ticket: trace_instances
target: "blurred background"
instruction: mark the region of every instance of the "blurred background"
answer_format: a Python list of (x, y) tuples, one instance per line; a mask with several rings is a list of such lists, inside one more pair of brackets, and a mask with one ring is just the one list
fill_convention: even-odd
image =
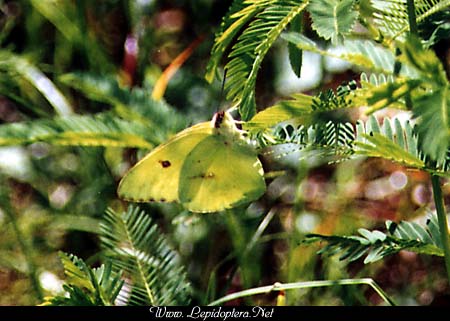
[[(283, 282), (362, 277), (371, 277), (400, 304), (409, 305), (449, 304), (449, 291), (443, 259), (404, 251), (385, 260), (368, 265), (359, 260), (350, 264), (316, 255), (317, 245), (303, 245), (299, 242), (306, 233), (336, 234), (353, 233), (359, 228), (384, 229), (385, 219), (425, 222), (428, 206), (433, 207), (429, 176), (380, 159), (359, 159), (330, 165), (318, 156), (301, 161), (289, 155), (275, 159), (261, 155), (266, 171), (284, 169), (288, 174), (271, 179), (266, 196), (235, 215), (191, 215), (176, 205), (145, 205), (181, 256), (194, 289), (193, 302), (198, 304), (246, 288)], [(120, 99), (134, 88), (150, 99), (153, 86), (162, 73), (179, 54), (194, 43), (198, 45), (169, 82), (163, 98), (173, 116), (166, 116), (155, 131), (153, 144), (157, 145), (181, 129), (210, 118), (217, 109), (229, 107), (229, 103), (221, 97), (221, 82), (209, 84), (203, 79), (215, 33), (232, 0), (121, 0), (77, 1), (23, 0), (19, 1), (0, 1), (0, 123), (7, 124), (71, 114), (90, 115), (110, 110), (113, 99)], [(64, 276), (57, 254), (59, 250), (75, 254), (96, 267), (101, 261), (97, 232), (100, 219), (107, 207), (124, 208), (125, 204), (116, 197), (116, 187), (123, 173), (147, 151), (118, 147), (66, 147), (37, 142), (24, 146), (0, 147), (0, 305), (33, 305), (41, 303), (43, 296), (60, 292)], [(359, 72), (344, 62), (304, 52), (301, 78), (297, 78), (289, 65), (286, 42), (280, 40), (269, 53), (258, 76), (257, 88), (258, 108), (262, 109), (295, 92), (314, 94), (327, 89), (335, 89), (344, 81), (359, 80)], [(364, 286), (351, 286), (287, 292), (288, 303), (296, 305), (375, 305), (383, 303), (374, 291)], [(77, 77), (63, 77), (70, 73), (93, 76), (99, 89), (105, 84), (115, 83), (119, 89), (110, 92), (110, 100), (96, 98), (93, 88), (85, 89)], [(273, 215), (263, 236), (247, 257), (229, 254), (242, 253), (263, 219), (272, 210)], [(378, 117), (395, 116), (404, 121), (411, 115), (385, 109)], [(448, 42), (439, 44), (440, 55), (448, 67)], [(274, 304), (275, 297), (255, 297), (252, 304)], [(307, 35), (320, 43), (305, 16), (304, 28)], [(447, 204), (450, 199), (450, 187), (448, 183), (444, 187)], [(355, 112), (347, 116), (354, 120), (362, 116)]]

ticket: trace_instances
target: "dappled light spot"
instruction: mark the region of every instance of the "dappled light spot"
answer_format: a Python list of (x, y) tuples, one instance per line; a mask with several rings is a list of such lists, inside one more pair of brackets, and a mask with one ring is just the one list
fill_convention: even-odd
[(412, 189), (411, 196), (412, 200), (415, 204), (419, 206), (423, 206), (427, 204), (430, 200), (430, 192), (424, 184), (419, 184), (415, 186), (414, 185), (413, 191)]
[(396, 171), (392, 173), (389, 178), (389, 181), (392, 187), (396, 190), (400, 190), (404, 188), (407, 184), (408, 182), (408, 178), (404, 172), (400, 171)]
[(63, 292), (63, 286), (64, 282), (60, 279), (53, 273), (49, 271), (44, 271), (39, 274), (39, 281), (42, 288), (49, 292), (54, 294), (58, 294)]
[(70, 200), (72, 197), (74, 190), (75, 189), (71, 186), (66, 184), (63, 184), (59, 185), (50, 193), (49, 198), (50, 203), (52, 207), (60, 209), (64, 207)]
[(297, 230), (301, 233), (308, 233), (313, 232), (316, 227), (319, 223), (320, 221), (319, 217), (316, 214), (305, 212), (298, 216), (295, 222), (295, 226)]

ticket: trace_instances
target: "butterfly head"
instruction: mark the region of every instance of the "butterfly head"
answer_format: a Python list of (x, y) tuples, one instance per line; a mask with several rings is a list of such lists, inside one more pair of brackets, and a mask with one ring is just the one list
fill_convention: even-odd
[(228, 111), (219, 111), (212, 117), (211, 125), (214, 129), (217, 134), (237, 138), (242, 138), (247, 133), (239, 128), (237, 123)]

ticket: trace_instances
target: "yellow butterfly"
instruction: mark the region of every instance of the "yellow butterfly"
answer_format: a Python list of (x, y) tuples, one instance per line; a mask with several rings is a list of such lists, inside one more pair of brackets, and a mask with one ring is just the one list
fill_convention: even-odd
[(237, 128), (236, 122), (228, 112), (217, 112), (211, 121), (198, 124), (184, 130), (176, 135), (167, 142), (154, 149), (134, 166), (122, 179), (118, 188), (118, 195), (125, 200), (136, 202), (178, 202), (192, 212), (216, 212), (258, 199), (265, 191), (264, 171), (254, 148), (245, 140), (244, 131)]

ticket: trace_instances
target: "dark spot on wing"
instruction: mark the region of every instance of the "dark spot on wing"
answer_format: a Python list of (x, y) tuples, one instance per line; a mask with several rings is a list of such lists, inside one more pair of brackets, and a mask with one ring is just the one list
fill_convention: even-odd
[(154, 198), (150, 198), (149, 201), (151, 202), (155, 202), (155, 199)]
[(240, 130), (242, 130), (242, 124), (240, 123), (235, 123), (237, 128)]
[(161, 202), (166, 202), (166, 199), (165, 198), (161, 198), (160, 201)]
[(223, 121), (225, 113), (223, 112), (225, 111), (221, 111), (216, 113), (216, 119), (215, 117), (214, 127), (218, 129), (221, 125)]
[(195, 179), (210, 179), (215, 177), (215, 174), (211, 172), (207, 172), (209, 173), (203, 173), (195, 176), (191, 176), (188, 178)]
[(162, 166), (163, 168), (167, 168), (171, 166), (171, 164), (169, 160), (160, 160), (159, 162)]

